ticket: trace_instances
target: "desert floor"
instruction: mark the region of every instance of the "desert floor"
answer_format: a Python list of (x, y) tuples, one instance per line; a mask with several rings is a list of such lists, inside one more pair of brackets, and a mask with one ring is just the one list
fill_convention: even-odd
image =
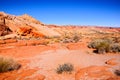
[[(29, 42), (24, 40), (25, 41), (19, 41), (15, 43), (1, 44), (0, 47), (0, 55), (13, 58), (14, 59), (19, 62), (22, 66), (19, 70), (12, 71), (3, 73), (0, 73), (0, 80), (120, 80), (120, 77), (115, 75), (114, 71), (116, 70), (120, 70), (120, 54), (109, 53), (107, 54), (96, 54), (92, 52), (92, 49), (89, 49), (87, 46), (87, 40), (84, 40), (80, 42), (76, 43), (57, 43), (45, 45), (25, 45), (25, 42)], [(59, 64), (63, 64), (65, 63), (69, 63), (73, 64), (74, 68), (74, 70), (70, 73), (57, 74), (56, 71), (57, 68)]]

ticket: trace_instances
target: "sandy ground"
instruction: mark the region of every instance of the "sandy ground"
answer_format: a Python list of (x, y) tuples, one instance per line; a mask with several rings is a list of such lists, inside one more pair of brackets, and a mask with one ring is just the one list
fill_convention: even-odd
[[(92, 53), (92, 50), (88, 49), (84, 42), (78, 42), (80, 43), (75, 43), (61, 44), (57, 43), (57, 44), (44, 45), (30, 46), (25, 46), (3, 45), (0, 48), (0, 55), (5, 56), (7, 56), (13, 58), (19, 62), (23, 66), (18, 70), (5, 73), (0, 73), (0, 80), (108, 80), (119, 80), (120, 78), (114, 74), (114, 72), (116, 69), (120, 70), (120, 54), (98, 54)], [(74, 71), (70, 74), (67, 73), (59, 74), (56, 73), (56, 68), (57, 68), (59, 64), (63, 64), (64, 63), (69, 63), (73, 64), (74, 68)], [(110, 61), (109, 65), (105, 63), (108, 61)], [(87, 77), (84, 75), (89, 74)], [(90, 76), (91, 74), (92, 76), (92, 77)]]

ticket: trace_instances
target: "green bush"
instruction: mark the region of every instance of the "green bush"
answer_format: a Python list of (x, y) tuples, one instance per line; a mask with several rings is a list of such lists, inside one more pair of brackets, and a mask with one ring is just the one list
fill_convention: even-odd
[(99, 40), (94, 40), (88, 44), (88, 47), (91, 48), (96, 49), (98, 53), (105, 53), (110, 51), (110, 45), (111, 41), (110, 41), (106, 39), (107, 40), (103, 39), (97, 39)]
[(116, 43), (113, 41), (109, 39), (96, 39), (98, 40), (94, 40), (88, 44), (88, 47), (91, 48), (95, 49), (95, 52), (100, 53), (114, 52), (120, 52), (120, 43)]
[(98, 51), (98, 53), (105, 53), (110, 51), (110, 44), (104, 41), (102, 42), (100, 42), (99, 45), (96, 46), (96, 48)]
[(59, 66), (56, 70), (57, 73), (60, 74), (64, 72), (68, 72), (71, 73), (72, 72), (74, 68), (72, 64), (66, 63), (65, 64), (59, 65)]
[(100, 39), (95, 40), (91, 41), (88, 45), (89, 48), (95, 48), (102, 42), (104, 41)]
[(21, 66), (21, 65), (16, 62), (12, 59), (11, 59), (0, 57), (0, 73), (10, 71), (19, 69)]

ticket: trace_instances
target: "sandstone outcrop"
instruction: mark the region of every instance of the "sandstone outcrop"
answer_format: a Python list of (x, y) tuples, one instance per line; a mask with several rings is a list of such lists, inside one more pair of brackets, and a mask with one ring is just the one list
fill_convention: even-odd
[(0, 23), (0, 36), (4, 36), (11, 33), (13, 32), (6, 26), (2, 24), (2, 26)]
[[(117, 78), (117, 76), (115, 76), (109, 69), (108, 71), (108, 67), (104, 66), (92, 66), (84, 68), (83, 68), (78, 71), (75, 75), (75, 80), (110, 80), (108, 79), (112, 80), (110, 78)], [(117, 80), (118, 79), (116, 79), (116, 80)]]
[(61, 36), (60, 33), (59, 33), (56, 31), (50, 28), (49, 28), (46, 26), (41, 22), (26, 14), (25, 14), (21, 16), (16, 16), (4, 13), (5, 12), (0, 12), (0, 36), (4, 36), (10, 34), (17, 34), (18, 36), (22, 36), (37, 37), (56, 37)]

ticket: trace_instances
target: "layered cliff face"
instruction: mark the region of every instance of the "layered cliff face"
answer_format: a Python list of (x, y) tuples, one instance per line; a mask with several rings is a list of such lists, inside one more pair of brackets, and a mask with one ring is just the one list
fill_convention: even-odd
[(4, 36), (12, 33), (15, 34), (17, 34), (19, 36), (36, 37), (56, 37), (61, 36), (59, 33), (50, 28), (49, 28), (46, 26), (41, 22), (26, 14), (25, 14), (21, 16), (16, 16), (7, 14), (3, 12), (0, 12), (0, 36)]

